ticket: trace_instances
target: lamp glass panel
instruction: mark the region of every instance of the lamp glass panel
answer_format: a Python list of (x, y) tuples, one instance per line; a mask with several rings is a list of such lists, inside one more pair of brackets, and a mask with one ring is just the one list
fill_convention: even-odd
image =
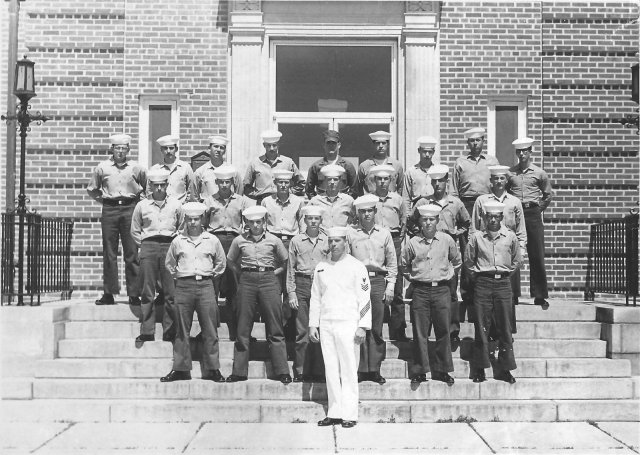
[(25, 66), (21, 65), (18, 64), (17, 67), (15, 85), (15, 90), (18, 91), (24, 91), (26, 88), (26, 77), (25, 72), (26, 74), (26, 70)]
[(27, 91), (34, 92), (35, 92), (34, 81), (34, 67), (35, 66), (31, 65), (26, 67), (26, 82), (25, 86)]

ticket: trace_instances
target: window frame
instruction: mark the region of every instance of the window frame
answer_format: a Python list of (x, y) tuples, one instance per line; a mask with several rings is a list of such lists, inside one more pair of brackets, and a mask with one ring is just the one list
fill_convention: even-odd
[[(180, 128), (180, 113), (179, 106), (180, 96), (175, 94), (155, 94), (153, 95), (139, 95), (139, 127), (138, 162), (147, 168), (151, 167), (151, 151), (148, 146), (149, 140), (150, 114), (149, 114), (150, 106), (171, 106), (171, 135), (178, 135)], [(180, 159), (180, 146), (176, 157)]]
[(487, 100), (487, 154), (496, 157), (496, 107), (517, 107), (518, 111), (517, 122), (518, 120), (518, 137), (523, 137), (527, 136), (528, 95), (503, 95), (499, 96), (490, 96)]

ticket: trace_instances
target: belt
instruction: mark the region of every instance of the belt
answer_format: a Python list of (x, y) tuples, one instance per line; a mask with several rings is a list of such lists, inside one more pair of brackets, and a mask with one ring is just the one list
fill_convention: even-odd
[(476, 200), (478, 196), (474, 196), (468, 197), (468, 196), (466, 197), (460, 197), (460, 200), (463, 201), (474, 201)]
[(276, 269), (273, 267), (244, 267), (240, 269), (244, 272), (264, 272), (273, 271)]
[(369, 277), (382, 276), (386, 276), (388, 272), (384, 271), (385, 272), (379, 271), (368, 271), (368, 273)]
[(148, 237), (142, 240), (142, 242), (148, 241), (162, 243), (171, 243), (173, 239), (173, 237), (169, 236), (158, 235), (154, 236)]
[(281, 239), (291, 239), (295, 236), (290, 234), (273, 233), (271, 233), (275, 236)]
[(539, 207), (539, 204), (535, 202), (523, 202), (522, 204), (523, 208), (532, 208)]
[(221, 230), (219, 231), (213, 231), (211, 232), (215, 235), (219, 235), (234, 236), (234, 237), (239, 235), (237, 232), (233, 231), (227, 231)]
[(415, 281), (413, 282), (414, 286), (434, 287), (443, 286), (447, 286), (447, 288), (450, 284), (450, 280), (444, 280), (440, 281), (427, 282), (419, 281)]
[(477, 275), (483, 277), (487, 277), (495, 279), (501, 279), (509, 277), (509, 272), (481, 272)]
[(396, 238), (400, 237), (401, 233), (402, 232), (399, 232), (391, 231), (391, 234), (392, 238)]
[(212, 278), (211, 276), (193, 275), (191, 276), (181, 277), (177, 277), (178, 280), (193, 280), (197, 281), (208, 280)]
[(133, 204), (138, 202), (138, 198), (119, 198), (117, 199), (103, 199), (102, 201), (103, 205), (112, 206), (125, 206)]
[(296, 277), (302, 277), (311, 279), (313, 276), (314, 275), (310, 273), (300, 272), (296, 271), (295, 274)]

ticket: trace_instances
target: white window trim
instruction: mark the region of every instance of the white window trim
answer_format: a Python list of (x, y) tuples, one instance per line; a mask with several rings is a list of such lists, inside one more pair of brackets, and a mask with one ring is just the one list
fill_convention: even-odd
[[(149, 106), (171, 106), (171, 134), (175, 135), (179, 134), (180, 123), (179, 112), (179, 95), (139, 95), (139, 141), (138, 148), (139, 152), (138, 159), (139, 163), (148, 168), (151, 166), (151, 153), (148, 147), (149, 137)], [(177, 156), (179, 159), (180, 148)]]
[[(389, 131), (393, 137), (390, 143), (390, 156), (400, 160), (400, 151), (403, 145), (397, 140), (400, 129), (397, 121), (399, 108), (398, 101), (398, 93), (404, 93), (404, 84), (398, 76), (398, 72), (403, 62), (399, 62), (399, 45), (398, 38), (390, 35), (390, 39), (376, 40), (365, 39), (361, 36), (352, 36), (343, 38), (327, 37), (325, 29), (325, 36), (318, 39), (287, 39), (281, 38), (279, 33), (267, 37), (269, 44), (269, 51), (268, 55), (269, 63), (269, 107), (270, 117), (274, 128), (280, 123), (321, 123), (328, 119), (328, 123), (337, 130), (335, 123), (388, 123), (390, 127)], [(391, 113), (385, 113), (313, 112), (305, 113), (295, 112), (276, 112), (275, 108), (276, 104), (276, 49), (277, 45), (298, 46), (387, 46), (391, 48)]]
[(496, 139), (495, 135), (496, 125), (496, 107), (503, 106), (518, 107), (518, 137), (523, 137), (527, 136), (527, 95), (521, 96), (503, 96), (489, 97), (487, 101), (487, 155), (496, 156)]

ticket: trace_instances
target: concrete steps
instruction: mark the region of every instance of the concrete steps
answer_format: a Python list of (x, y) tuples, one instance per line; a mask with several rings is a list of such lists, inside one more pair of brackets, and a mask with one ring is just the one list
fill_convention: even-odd
[[(162, 360), (145, 358), (141, 359), (109, 359), (86, 359), (71, 358), (67, 359), (45, 360), (38, 362), (35, 378), (159, 378), (170, 371), (172, 362), (169, 358)], [(554, 359), (528, 358), (517, 358), (518, 369), (513, 373), (520, 378), (537, 378), (541, 377), (558, 378), (581, 377), (630, 377), (630, 364), (625, 360), (617, 360), (602, 358), (558, 358)], [(382, 364), (381, 373), (386, 378), (408, 378), (408, 369), (412, 362), (399, 359), (387, 359)], [(249, 366), (249, 378), (263, 378), (272, 376), (271, 362), (267, 361), (250, 361)], [(469, 378), (469, 363), (457, 357), (454, 361), (454, 371), (451, 375), (457, 378)], [(232, 359), (221, 359), (221, 371), (225, 374), (229, 374), (232, 367)], [(194, 362), (193, 377), (200, 377), (199, 362)]]
[[(293, 412), (291, 401), (275, 400), (166, 400), (42, 399), (38, 400), (2, 400), (3, 411), (0, 421), (37, 422), (264, 422), (294, 423), (314, 422), (326, 416), (326, 401), (297, 401)], [(640, 404), (639, 400), (559, 400), (481, 400), (377, 401), (361, 400), (359, 421), (364, 422), (386, 422), (393, 423), (414, 422), (487, 421), (534, 421), (539, 422), (596, 420), (601, 421), (635, 421)]]

